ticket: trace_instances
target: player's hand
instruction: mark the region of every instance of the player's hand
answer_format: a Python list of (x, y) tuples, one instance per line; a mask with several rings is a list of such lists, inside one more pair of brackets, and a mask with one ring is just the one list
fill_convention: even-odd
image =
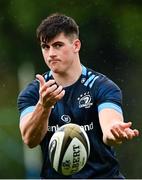
[(58, 86), (55, 81), (54, 79), (53, 81), (53, 79), (46, 82), (42, 75), (38, 75), (40, 74), (36, 75), (36, 77), (38, 80), (40, 85), (39, 92), (39, 103), (44, 107), (49, 107), (49, 108), (53, 106), (54, 106), (54, 104), (64, 96), (65, 92), (65, 91), (62, 86)]
[(126, 122), (128, 123), (122, 122), (117, 122), (116, 124), (112, 125), (112, 128), (111, 126), (110, 130), (114, 138), (113, 141), (119, 144), (120, 143), (121, 143), (126, 140), (130, 140), (139, 135), (139, 131), (135, 129), (133, 129), (131, 128), (132, 124), (132, 122)]

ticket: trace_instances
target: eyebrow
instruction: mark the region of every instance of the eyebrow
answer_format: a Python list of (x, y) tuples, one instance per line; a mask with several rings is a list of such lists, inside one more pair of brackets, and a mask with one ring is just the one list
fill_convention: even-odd
[(63, 44), (65, 43), (61, 41), (57, 41), (53, 43), (51, 44), (53, 45), (58, 44), (61, 43), (59, 44)]
[[(63, 44), (65, 43), (61, 41), (57, 41), (53, 43), (50, 45), (62, 44)], [(49, 46), (47, 43), (41, 42), (41, 46), (44, 45)]]

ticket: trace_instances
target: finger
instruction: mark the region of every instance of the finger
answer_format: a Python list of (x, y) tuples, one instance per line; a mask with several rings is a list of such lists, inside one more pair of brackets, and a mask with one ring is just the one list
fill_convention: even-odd
[(130, 128), (132, 126), (132, 122), (121, 122), (119, 125), (119, 127), (123, 130), (127, 128)]
[(56, 100), (60, 100), (65, 94), (65, 90), (64, 89), (56, 96)]
[(46, 101), (44, 101), (46, 105), (51, 106), (52, 106), (59, 100), (64, 96), (65, 92), (65, 90), (63, 90), (56, 96), (51, 96), (49, 93), (49, 95), (46, 99)]
[(114, 124), (111, 129), (112, 130), (112, 134), (113, 132), (116, 138), (124, 138), (126, 135), (124, 131), (125, 127), (124, 129), (123, 124), (126, 124), (122, 122), (123, 123), (120, 122), (115, 124)]
[(63, 97), (65, 93), (65, 89), (64, 91), (62, 86), (60, 86), (56, 89), (54, 89), (56, 90), (51, 93), (50, 92), (50, 97), (48, 98), (52, 101), (57, 101)]
[(56, 82), (53, 80), (51, 80), (47, 82), (42, 89), (42, 91), (46, 90), (45, 93), (46, 94), (50, 94), (50, 96), (53, 96), (53, 94), (58, 87), (58, 85), (54, 83)]
[(139, 136), (139, 131), (136, 129), (132, 130), (134, 131), (135, 136)]
[(38, 74), (37, 73), (36, 77), (40, 84), (40, 88), (41, 87), (45, 84), (45, 80), (42, 75)]
[[(50, 101), (56, 101), (56, 96), (62, 91), (63, 87), (61, 86), (57, 87), (59, 86), (54, 82), (52, 81), (54, 80), (50, 81), (50, 83), (48, 81), (48, 85), (46, 83), (42, 88), (40, 92), (40, 95), (41, 93), (43, 98), (48, 100), (48, 101), (52, 100)], [(52, 86), (50, 86), (48, 87), (49, 84), (50, 85)], [(54, 83), (53, 85), (50, 84)]]
[(58, 86), (56, 83), (54, 79), (52, 79), (46, 82), (46, 86), (49, 87), (53, 85), (54, 84), (56, 84)]
[(63, 89), (63, 87), (61, 86), (57, 86), (56, 84), (56, 89), (55, 87), (53, 93), (52, 91), (52, 96), (56, 97)]
[(111, 132), (113, 136), (112, 142), (114, 142), (118, 144), (121, 144), (122, 142), (122, 138), (120, 138), (118, 133), (116, 133), (118, 132), (113, 129), (111, 129)]
[(135, 129), (134, 130), (130, 129), (126, 129), (125, 132), (128, 133), (128, 136), (132, 136), (132, 138), (138, 136), (139, 135), (139, 131)]
[(124, 128), (122, 128), (120, 124), (116, 124), (112, 126), (111, 131), (115, 138), (118, 139), (122, 139), (120, 140), (124, 139), (127, 139), (127, 135)]
[(119, 137), (119, 134), (117, 130), (116, 132), (116, 128), (115, 130), (114, 128), (110, 130), (113, 135), (115, 138), (116, 139), (120, 138)]
[[(50, 80), (45, 83), (44, 84), (40, 89), (40, 93), (44, 93), (42, 92), (46, 93), (44, 94), (52, 92), (54, 89), (55, 88), (56, 90), (57, 86), (55, 83), (55, 80)], [(55, 86), (56, 87), (52, 87), (54, 84)], [(52, 88), (50, 89), (51, 86)], [(46, 91), (48, 92), (43, 92)], [(52, 91), (52, 89), (53, 89), (53, 90)]]
[(127, 128), (126, 130), (125, 128), (125, 132), (127, 135), (127, 139), (131, 140), (134, 136), (135, 138), (135, 134), (133, 130), (129, 128)]

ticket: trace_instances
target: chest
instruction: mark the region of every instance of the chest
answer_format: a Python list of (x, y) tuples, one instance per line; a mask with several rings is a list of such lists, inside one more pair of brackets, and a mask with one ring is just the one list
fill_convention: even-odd
[(69, 89), (67, 89), (65, 95), (61, 100), (57, 102), (52, 110), (52, 111), (49, 124), (54, 124), (58, 123), (59, 125), (60, 126), (66, 123), (76, 123), (80, 125), (82, 125), (91, 124), (94, 119), (97, 119), (98, 113), (97, 109), (96, 102), (93, 92), (88, 88), (84, 87), (83, 88), (79, 86), (75, 88), (67, 90)]

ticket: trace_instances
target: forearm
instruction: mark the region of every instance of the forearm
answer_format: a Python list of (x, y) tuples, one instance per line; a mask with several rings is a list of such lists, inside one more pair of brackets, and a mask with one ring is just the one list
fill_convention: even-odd
[(37, 103), (36, 107), (34, 112), (28, 115), (21, 120), (20, 124), (20, 128), (22, 136), (24, 143), (28, 145), (28, 146), (32, 148), (33, 147), (37, 146), (41, 141), (45, 135), (48, 129), (48, 119), (51, 112), (51, 108), (46, 108), (41, 105), (42, 104)]
[(45, 83), (45, 79), (40, 75), (38, 75), (36, 76), (39, 81), (40, 88), (39, 89), (39, 101), (37, 104), (34, 112), (29, 114), (21, 120), (20, 124), (20, 128), (23, 140), (24, 140), (25, 144), (32, 148), (39, 144), (45, 135), (48, 129), (48, 120), (51, 112), (52, 106), (54, 106), (56, 102), (62, 98), (64, 96), (65, 92), (65, 91), (62, 86), (58, 86), (55, 84), (55, 80), (50, 80), (46, 82)]
[(121, 139), (116, 139), (113, 135), (111, 131), (111, 130), (113, 126), (114, 125), (118, 123), (119, 124), (121, 122), (123, 122), (123, 118), (122, 114), (119, 113), (112, 109), (105, 109), (103, 110), (99, 113), (99, 115), (100, 123), (103, 134), (103, 142), (108, 145), (110, 146), (119, 144), (121, 143)]
[(108, 145), (114, 145), (121, 144), (123, 141), (130, 140), (139, 135), (139, 131), (131, 128), (132, 123), (131, 122), (127, 122), (127, 123), (123, 121), (123, 117), (121, 113), (119, 113), (114, 110), (108, 109), (104, 109), (99, 113), (100, 123), (102, 129), (103, 135), (103, 142)]

